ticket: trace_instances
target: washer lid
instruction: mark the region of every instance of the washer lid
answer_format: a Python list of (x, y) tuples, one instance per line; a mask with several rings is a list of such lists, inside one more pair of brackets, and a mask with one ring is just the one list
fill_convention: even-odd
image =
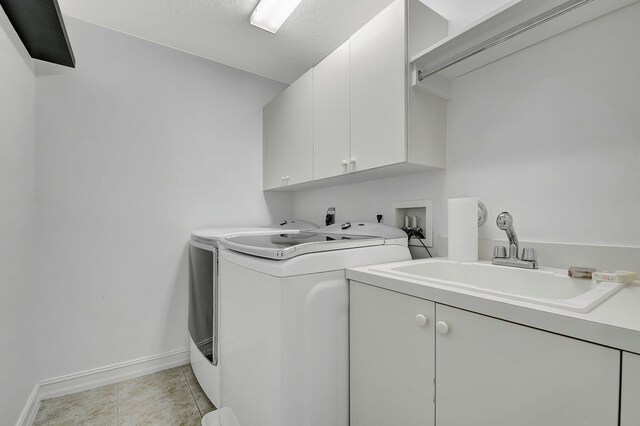
[(304, 254), (380, 245), (384, 245), (386, 240), (382, 237), (304, 232), (292, 234), (266, 235), (239, 235), (227, 238), (221, 241), (222, 245), (232, 250), (256, 256), (278, 260), (287, 259)]
[(199, 240), (205, 240), (218, 241), (224, 238), (236, 235), (245, 234), (276, 234), (284, 232), (289, 233), (295, 233), (301, 230), (309, 230), (316, 229), (317, 225), (309, 222), (297, 219), (285, 219), (275, 224), (265, 227), (230, 227), (206, 229), (197, 230), (192, 232), (192, 239)]
[(283, 232), (283, 230), (278, 228), (262, 227), (240, 227), (236, 228), (217, 228), (198, 230), (192, 232), (192, 237), (217, 241), (230, 236), (249, 233), (252, 234), (275, 234)]

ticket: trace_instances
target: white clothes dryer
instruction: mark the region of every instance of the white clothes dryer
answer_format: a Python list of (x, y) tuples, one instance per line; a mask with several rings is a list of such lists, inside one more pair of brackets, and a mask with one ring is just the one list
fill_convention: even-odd
[(295, 233), (302, 229), (314, 229), (318, 227), (308, 222), (293, 219), (283, 221), (278, 224), (267, 227), (223, 228), (205, 229), (192, 232), (189, 247), (189, 311), (188, 326), (190, 337), (190, 361), (195, 375), (201, 387), (214, 405), (219, 408), (221, 402), (219, 350), (218, 303), (218, 243), (222, 238), (244, 234), (261, 235), (278, 234), (284, 232)]

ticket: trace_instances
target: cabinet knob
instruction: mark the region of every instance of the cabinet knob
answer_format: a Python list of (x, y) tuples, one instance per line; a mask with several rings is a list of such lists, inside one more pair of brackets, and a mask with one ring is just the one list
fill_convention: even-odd
[(341, 164), (343, 167), (347, 167), (349, 164), (350, 163), (346, 160), (343, 160), (342, 159)]
[(428, 320), (426, 316), (422, 314), (418, 314), (415, 318), (416, 323), (420, 326), (425, 326), (428, 322)]
[(447, 323), (443, 321), (438, 321), (436, 324), (436, 330), (439, 334), (443, 335), (447, 335), (449, 332), (449, 327)]
[(348, 161), (349, 165), (348, 169), (350, 173), (354, 172), (356, 168), (356, 161), (357, 161), (355, 157), (350, 157), (350, 159)]

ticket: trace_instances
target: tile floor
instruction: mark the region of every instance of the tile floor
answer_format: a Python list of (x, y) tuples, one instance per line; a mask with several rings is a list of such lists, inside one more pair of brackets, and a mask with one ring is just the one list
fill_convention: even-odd
[(216, 409), (204, 393), (198, 383), (189, 364), (141, 377), (77, 393), (42, 401), (33, 426), (45, 425), (54, 426), (71, 425), (112, 426), (146, 425), (161, 426), (200, 426), (202, 416)]

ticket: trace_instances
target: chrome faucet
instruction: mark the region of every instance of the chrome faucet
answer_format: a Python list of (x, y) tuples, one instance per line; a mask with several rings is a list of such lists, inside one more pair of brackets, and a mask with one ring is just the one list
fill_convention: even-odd
[(516, 267), (530, 269), (538, 269), (535, 249), (531, 248), (524, 248), (522, 252), (522, 257), (520, 257), (518, 238), (513, 225), (513, 218), (511, 214), (507, 212), (503, 212), (497, 217), (496, 222), (498, 228), (506, 232), (509, 243), (508, 256), (506, 247), (502, 246), (495, 246), (493, 254), (492, 263), (496, 265)]
[[(509, 258), (517, 257), (519, 252), (519, 244), (517, 236), (515, 230), (513, 226), (513, 218), (511, 214), (507, 212), (503, 212), (496, 218), (496, 223), (499, 229), (503, 230), (506, 232), (509, 243)], [(512, 246), (515, 246), (515, 253), (512, 253)]]

